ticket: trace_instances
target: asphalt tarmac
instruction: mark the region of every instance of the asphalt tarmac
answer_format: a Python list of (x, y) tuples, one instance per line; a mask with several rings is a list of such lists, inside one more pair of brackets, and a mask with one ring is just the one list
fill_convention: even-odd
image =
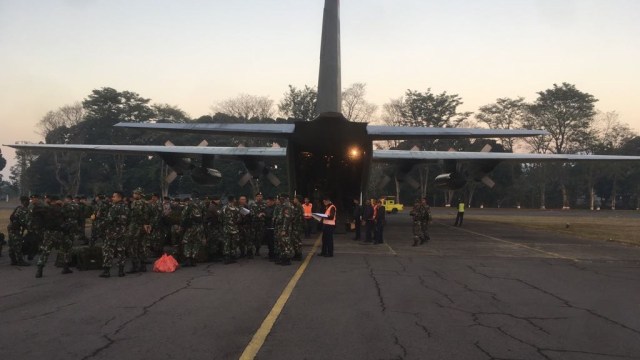
[[(261, 258), (228, 265), (209, 263), (167, 274), (147, 273), (100, 279), (98, 271), (79, 271), (63, 276), (50, 258), (42, 279), (34, 279), (35, 267), (9, 267), (6, 254), (0, 260), (0, 359), (236, 359), (255, 351), (258, 359), (640, 359), (640, 248), (620, 244), (580, 239), (544, 232), (476, 221), (469, 215), (461, 229), (439, 221), (432, 225), (430, 243), (412, 248), (411, 225), (408, 214), (389, 215), (384, 245), (366, 245), (351, 239), (352, 234), (337, 235), (334, 258), (310, 256), (307, 262), (296, 262), (290, 267), (277, 266)], [(317, 238), (305, 240), (305, 252), (310, 253)], [(300, 280), (290, 282), (296, 273)]]

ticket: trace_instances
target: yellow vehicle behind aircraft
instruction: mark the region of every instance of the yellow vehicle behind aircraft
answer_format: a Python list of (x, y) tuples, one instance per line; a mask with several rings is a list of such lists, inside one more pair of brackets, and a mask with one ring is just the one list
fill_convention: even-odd
[(381, 199), (382, 201), (383, 206), (384, 206), (387, 213), (392, 213), (394, 214), (400, 211), (403, 211), (404, 205), (399, 203), (396, 203), (395, 197), (391, 196), (387, 196), (387, 197)]

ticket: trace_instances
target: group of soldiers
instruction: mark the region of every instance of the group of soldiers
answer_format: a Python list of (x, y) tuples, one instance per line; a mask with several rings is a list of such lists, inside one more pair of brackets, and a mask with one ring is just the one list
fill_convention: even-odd
[(417, 246), (425, 243), (431, 239), (428, 232), (428, 226), (431, 219), (431, 211), (426, 198), (420, 198), (415, 201), (412, 211), (410, 212), (410, 216), (412, 216), (413, 222), (413, 242), (412, 246)]
[[(119, 277), (125, 276), (125, 263), (129, 260), (132, 268), (126, 273), (145, 272), (148, 257), (171, 251), (185, 259), (182, 266), (195, 266), (203, 254), (208, 259), (221, 259), (226, 264), (234, 263), (241, 257), (252, 258), (260, 255), (261, 246), (267, 245), (269, 259), (277, 264), (290, 265), (292, 260), (302, 260), (301, 246), (305, 220), (300, 198), (294, 197), (291, 202), (287, 194), (265, 199), (262, 193), (258, 193), (250, 204), (246, 196), (228, 196), (226, 205), (222, 205), (220, 197), (215, 196), (199, 198), (173, 199), (163, 198), (154, 193), (145, 200), (142, 188), (137, 188), (129, 198), (117, 190), (110, 199), (102, 195), (96, 196), (91, 205), (81, 198), (48, 196), (43, 199), (39, 196), (21, 197), (21, 204), (12, 213), (8, 227), (11, 266), (29, 266), (25, 256), (30, 260), (38, 253), (36, 277), (40, 279), (52, 249), (56, 248), (62, 258), (63, 274), (72, 273), (70, 266), (72, 244), (83, 242), (91, 247), (102, 243), (102, 277), (110, 278), (112, 265), (117, 265)], [(91, 218), (91, 236), (85, 239), (85, 220)], [(37, 244), (38, 251), (30, 251), (25, 241)]]

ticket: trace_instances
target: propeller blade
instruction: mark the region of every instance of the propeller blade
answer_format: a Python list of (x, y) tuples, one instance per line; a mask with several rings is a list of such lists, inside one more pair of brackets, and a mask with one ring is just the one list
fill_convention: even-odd
[(252, 176), (249, 172), (247, 172), (239, 179), (238, 184), (239, 186), (243, 187), (248, 182), (251, 180)]
[(277, 177), (277, 176), (270, 172), (269, 171), (266, 175), (267, 179), (270, 181), (273, 186), (278, 187), (281, 183), (281, 182)]
[(164, 145), (167, 146), (175, 146), (170, 140), (166, 140), (168, 141), (165, 141)]
[(481, 150), (481, 152), (491, 152), (492, 148), (493, 147), (489, 144), (485, 144), (485, 145)]
[(390, 176), (384, 175), (381, 180), (379, 184), (378, 183), (378, 188), (381, 189), (385, 187), (391, 180)]
[(205, 140), (203, 140), (196, 146), (200, 147), (204, 147), (208, 146), (208, 142)]
[(487, 187), (492, 188), (495, 186), (495, 183), (489, 176), (485, 175), (481, 180), (481, 182), (485, 184)]
[(172, 183), (177, 177), (179, 175), (174, 171), (172, 170), (165, 178), (165, 182), (168, 184)]
[(404, 180), (407, 184), (409, 184), (412, 188), (417, 189), (420, 187), (420, 183), (417, 181), (412, 177), (407, 175)]

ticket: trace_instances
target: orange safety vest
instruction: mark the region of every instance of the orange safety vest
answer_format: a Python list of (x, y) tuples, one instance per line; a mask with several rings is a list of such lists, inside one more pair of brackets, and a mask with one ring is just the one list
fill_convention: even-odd
[(312, 218), (312, 204), (310, 203), (308, 204), (302, 204), (302, 205), (304, 212), (304, 218), (308, 219), (311, 218)]
[[(328, 218), (323, 219), (323, 224), (327, 225), (331, 225), (335, 226), (336, 225), (337, 211), (336, 209), (335, 213), (333, 220), (329, 220)], [(326, 209), (325, 214), (325, 215), (330, 216), (331, 212), (331, 208), (335, 209), (337, 208), (332, 204)]]
[(377, 205), (377, 204), (373, 206), (373, 216), (372, 216), (371, 220), (375, 220), (376, 218), (379, 205)]

